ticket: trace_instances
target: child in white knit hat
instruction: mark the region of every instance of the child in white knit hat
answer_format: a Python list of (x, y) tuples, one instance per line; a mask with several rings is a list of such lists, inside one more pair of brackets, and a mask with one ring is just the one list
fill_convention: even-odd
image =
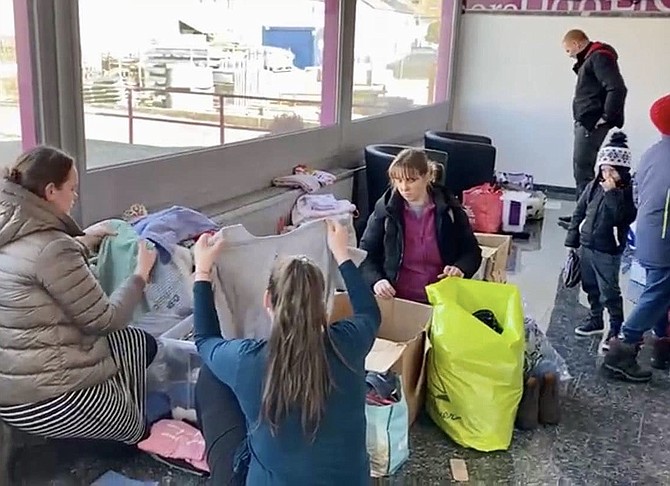
[(637, 210), (633, 199), (631, 179), (631, 152), (627, 145), (627, 136), (622, 132), (617, 132), (612, 135), (609, 143), (599, 150), (596, 167), (597, 176), (584, 190), (577, 204), (564, 245), (569, 248), (580, 248), (580, 257), (582, 288), (587, 295), (590, 306), (590, 315), (586, 322), (575, 329), (577, 336), (587, 336), (598, 335), (604, 333), (603, 310), (607, 309), (610, 320), (610, 329), (604, 345), (606, 350), (611, 338), (619, 334), (623, 321), (623, 301), (619, 285), (619, 277), (621, 256), (625, 248), (630, 224), (636, 219)]

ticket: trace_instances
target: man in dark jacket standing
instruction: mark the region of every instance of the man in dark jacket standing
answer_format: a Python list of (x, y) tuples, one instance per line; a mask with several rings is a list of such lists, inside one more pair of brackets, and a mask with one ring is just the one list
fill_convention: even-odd
[[(563, 46), (567, 54), (576, 60), (573, 69), (577, 76), (573, 105), (574, 131), (573, 170), (576, 186), (576, 195), (577, 201), (590, 181), (594, 179), (594, 169), (598, 152), (610, 129), (616, 127), (621, 128), (624, 124), (624, 107), (627, 90), (618, 65), (618, 55), (612, 46), (599, 42), (592, 42), (582, 30), (571, 30), (564, 36)], [(565, 228), (571, 217), (558, 218)]]

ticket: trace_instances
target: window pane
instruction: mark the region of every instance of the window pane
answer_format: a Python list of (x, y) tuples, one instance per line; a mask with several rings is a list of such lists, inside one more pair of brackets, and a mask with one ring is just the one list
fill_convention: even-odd
[(14, 26), (13, 0), (0, 0), (0, 166), (3, 167), (11, 163), (21, 152), (21, 122), (19, 106), (19, 99), (17, 69), (16, 48)]
[[(100, 0), (79, 0), (88, 168), (94, 168), (117, 163), (318, 127), (336, 122), (333, 116), (321, 117), (322, 108), (335, 99), (334, 83), (323, 83), (323, 58), (332, 54), (332, 46), (325, 44), (338, 40), (324, 35), (324, 31), (337, 32), (338, 15), (327, 10), (334, 1), (286, 0), (271, 2), (264, 0), (117, 0), (111, 8), (100, 8)], [(322, 85), (329, 87), (326, 96), (322, 97)], [(325, 22), (335, 22), (335, 30)], [(325, 69), (334, 76), (337, 70)]]
[(441, 8), (442, 0), (358, 0), (356, 14), (354, 81), (352, 120), (385, 113), (402, 111), (435, 102), (435, 84), (437, 69)]

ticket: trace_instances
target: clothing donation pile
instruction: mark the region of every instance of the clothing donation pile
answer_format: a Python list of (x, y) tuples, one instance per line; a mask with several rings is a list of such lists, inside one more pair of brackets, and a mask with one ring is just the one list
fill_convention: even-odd
[[(146, 288), (143, 302), (136, 312), (131, 326), (140, 328), (158, 338), (159, 351), (147, 374), (147, 419), (151, 427), (150, 436), (138, 446), (157, 459), (189, 472), (199, 474), (207, 472), (202, 434), (197, 428), (198, 420), (195, 409), (195, 386), (202, 363), (193, 340), (193, 256), (191, 247), (200, 235), (219, 233), (226, 243), (223, 253), (213, 270), (212, 282), (223, 335), (229, 338), (252, 337), (261, 338), (270, 336), (270, 319), (263, 305), (263, 296), (277, 258), (292, 255), (303, 255), (313, 260), (325, 274), (330, 306), (336, 290), (344, 288), (337, 265), (327, 245), (327, 226), (324, 219), (345, 212), (352, 216), (355, 206), (337, 200), (331, 195), (321, 195), (307, 205), (301, 204), (303, 218), (294, 230), (280, 235), (257, 237), (251, 234), (241, 225), (220, 228), (206, 216), (193, 210), (178, 206), (150, 214), (139, 204), (124, 212), (124, 219), (109, 221), (116, 235), (104, 239), (99, 252), (92, 262), (95, 274), (106, 293), (111, 294), (126, 278), (134, 273), (140, 241), (147, 240), (157, 248), (158, 258)], [(366, 254), (353, 248), (350, 252), (356, 264), (360, 264)]]
[[(159, 257), (132, 325), (158, 337), (159, 351), (148, 372), (147, 418), (151, 428), (149, 436), (138, 445), (141, 450), (170, 465), (199, 475), (208, 473), (204, 441), (195, 411), (195, 386), (202, 364), (193, 339), (193, 244), (202, 233), (218, 234), (227, 242), (212, 270), (212, 287), (222, 335), (227, 338), (269, 338), (272, 321), (262, 301), (272, 271), (279, 257), (303, 254), (319, 267), (325, 277), (327, 305), (330, 318), (349, 316), (342, 303), (346, 298), (340, 272), (327, 244), (327, 218), (336, 218), (351, 228), (350, 255), (357, 266), (363, 261), (367, 253), (357, 249), (353, 226), (357, 208), (347, 200), (339, 200), (333, 195), (305, 194), (298, 198), (291, 213), (292, 225), (283, 233), (269, 236), (253, 236), (241, 224), (220, 228), (205, 215), (179, 205), (153, 214), (136, 205), (124, 214), (124, 220), (111, 221), (116, 236), (105, 238), (95, 261), (95, 273), (106, 293), (111, 294), (123, 280), (134, 272), (140, 240), (146, 239), (156, 246)], [(513, 285), (455, 278), (447, 278), (426, 288), (432, 307), (398, 299), (378, 300), (382, 316), (382, 327), (366, 360), (366, 442), (372, 477), (393, 475), (409, 458), (409, 428), (422, 407), (427, 376), (427, 408), (430, 418), (460, 445), (486, 451), (508, 448), (520, 403), (528, 402), (525, 383), (534, 375), (540, 384), (552, 371), (559, 381), (569, 378), (566, 365), (534, 323), (524, 319), (520, 295)], [(481, 245), (492, 247), (492, 255), (507, 256), (508, 246), (484, 238), (506, 238), (510, 236), (477, 235)], [(296, 176), (305, 176), (321, 185), (334, 181), (318, 171), (296, 170)], [(482, 278), (490, 280), (495, 273), (493, 267), (483, 272)]]
[[(140, 448), (166, 460), (175, 461), (174, 465), (193, 472), (206, 471), (206, 464), (202, 456), (194, 455), (192, 447), (183, 447), (182, 443), (204, 442), (199, 431), (183, 421), (197, 422), (193, 406), (193, 387), (199, 371), (200, 363), (198, 356), (173, 351), (159, 338), (189, 318), (193, 312), (192, 282), (193, 258), (190, 246), (201, 234), (217, 232), (218, 227), (211, 219), (192, 209), (176, 206), (154, 213), (148, 213), (142, 205), (135, 205), (124, 213), (123, 218), (109, 221), (111, 228), (116, 234), (104, 239), (97, 255), (91, 259), (92, 269), (105, 293), (109, 295), (135, 271), (139, 246), (143, 239), (156, 246), (158, 257), (146, 286), (142, 303), (135, 312), (131, 326), (141, 329), (158, 338), (159, 348), (156, 358), (147, 371), (147, 396), (146, 411), (148, 424), (161, 424), (158, 428), (153, 427), (149, 438), (140, 444)], [(175, 447), (169, 450), (164, 447), (168, 438), (175, 441)]]
[(204, 215), (188, 208), (174, 206), (160, 212), (129, 217), (130, 221), (118, 220), (109, 221), (117, 236), (104, 238), (97, 257), (92, 260), (93, 269), (104, 291), (109, 295), (128, 277), (134, 273), (139, 245), (141, 238), (155, 244), (159, 256), (146, 288), (144, 303), (136, 310), (134, 326), (142, 329), (157, 337), (182, 319), (192, 313), (192, 297), (190, 277), (193, 271), (193, 260), (191, 252), (182, 243), (218, 229), (216, 224)]

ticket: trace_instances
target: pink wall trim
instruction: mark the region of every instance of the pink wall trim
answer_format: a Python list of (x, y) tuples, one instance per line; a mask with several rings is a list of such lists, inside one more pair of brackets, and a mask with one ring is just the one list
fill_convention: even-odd
[(31, 52), (31, 44), (29, 22), (29, 11), (28, 0), (13, 0), (18, 79), (20, 116), (21, 122), (22, 145), (24, 150), (34, 147), (38, 143), (35, 110), (33, 83), (33, 74)]
[(446, 101), (449, 89), (451, 60), (454, 48), (453, 35), (456, 8), (460, 0), (442, 0), (441, 16), (438, 51), (438, 61), (435, 88), (435, 102), (437, 103)]
[(643, 0), (638, 3), (634, 3), (630, 0), (465, 0), (465, 9), (469, 11), (490, 10), (524, 11), (547, 12), (619, 12), (644, 13), (659, 13), (670, 14), (670, 0)]
[(337, 86), (339, 59), (339, 35), (340, 13), (340, 0), (325, 0), (325, 13), (323, 43), (324, 42), (322, 61), (321, 94), (321, 111), (320, 120), (321, 126), (334, 125), (337, 121), (337, 111), (338, 95)]

